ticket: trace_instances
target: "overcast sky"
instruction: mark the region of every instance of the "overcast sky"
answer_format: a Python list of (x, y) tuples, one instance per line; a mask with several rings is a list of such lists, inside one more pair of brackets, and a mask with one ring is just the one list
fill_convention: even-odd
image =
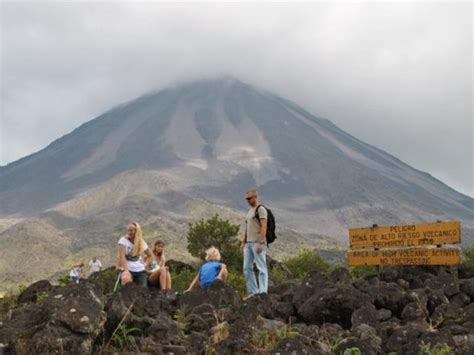
[(215, 4), (199, 5), (143, 3), (40, 3), (30, 4), (1, 2), (1, 123), (0, 166), (44, 148), (50, 142), (112, 107), (148, 91), (162, 88), (177, 82), (228, 74), (291, 99), (316, 115), (327, 118), (356, 137), (385, 150), (418, 169), (428, 172), (459, 191), (474, 196), (472, 57), (472, 4), (377, 3), (273, 5), (269, 4)]

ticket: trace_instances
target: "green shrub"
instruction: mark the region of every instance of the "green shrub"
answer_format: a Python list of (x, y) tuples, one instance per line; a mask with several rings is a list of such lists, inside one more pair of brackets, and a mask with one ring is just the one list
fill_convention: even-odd
[(132, 327), (127, 326), (126, 324), (122, 323), (116, 330), (113, 335), (111, 339), (113, 346), (119, 349), (122, 349), (128, 345), (130, 345), (133, 341), (132, 333), (136, 333), (142, 331), (138, 328)]
[(181, 293), (185, 291), (189, 286), (192, 281), (197, 274), (196, 272), (193, 272), (187, 269), (183, 269), (180, 273), (176, 273), (172, 272), (171, 274), (172, 286), (173, 289)]
[(351, 275), (355, 278), (359, 278), (376, 275), (379, 273), (378, 267), (374, 265), (364, 265), (362, 266), (356, 266), (350, 267), (350, 271)]
[(361, 355), (362, 353), (359, 348), (355, 347), (351, 348), (349, 348), (345, 349), (345, 350), (343, 354), (346, 355)]
[(474, 270), (474, 245), (471, 246), (466, 248), (465, 247), (462, 251), (462, 264), (463, 264), (468, 268)]
[(71, 281), (71, 279), (69, 275), (64, 275), (58, 279), (58, 283), (59, 287), (66, 287)]
[(286, 273), (280, 269), (276, 268), (274, 268), (269, 271), (269, 278), (273, 283), (275, 285), (279, 285), (289, 280)]
[(0, 299), (0, 311), (3, 309), (7, 309), (7, 310), (14, 307), (18, 304), (18, 298), (19, 294), (9, 291), (2, 295)]
[(265, 353), (271, 353), (280, 340), (294, 337), (299, 335), (299, 329), (286, 325), (272, 331), (264, 329), (256, 329), (252, 334), (251, 338), (251, 342), (258, 352)]
[(49, 295), (47, 291), (42, 291), (38, 293), (36, 297), (36, 302), (42, 303), (40, 302), (42, 302), (46, 299), (47, 299)]
[(227, 282), (231, 285), (236, 288), (240, 295), (243, 297), (247, 295), (246, 283), (244, 275), (240, 272), (234, 272), (230, 271), (228, 275), (226, 282)]
[(439, 344), (439, 343), (434, 345), (430, 343), (425, 343), (423, 340), (419, 346), (420, 353), (418, 354), (423, 355), (455, 355), (453, 348), (452, 348), (446, 344)]
[(187, 239), (188, 243), (187, 248), (190, 254), (204, 261), (205, 252), (209, 247), (213, 246), (219, 249), (222, 257), (222, 262), (225, 263), (230, 270), (242, 269), (242, 257), (239, 246), (240, 244), (238, 237), (240, 226), (232, 224), (229, 220), (222, 220), (217, 213), (214, 217), (206, 220), (202, 219), (194, 224), (189, 224), (189, 229)]
[(295, 278), (301, 279), (305, 277), (308, 272), (313, 270), (317, 270), (325, 272), (330, 269), (330, 265), (319, 256), (319, 255), (312, 251), (307, 249), (304, 249), (299, 252), (297, 256), (291, 257), (285, 260), (283, 263), (290, 271)]

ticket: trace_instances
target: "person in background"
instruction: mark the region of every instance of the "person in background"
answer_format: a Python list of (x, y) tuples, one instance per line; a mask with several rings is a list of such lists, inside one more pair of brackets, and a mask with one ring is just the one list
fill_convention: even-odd
[(100, 260), (95, 256), (90, 260), (89, 265), (89, 276), (93, 274), (93, 273), (100, 272), (102, 269), (102, 264)]
[[(246, 225), (244, 237), (241, 244), (241, 249), (244, 258), (243, 265), (243, 269), (246, 281), (248, 295), (245, 299), (259, 293), (267, 293), (268, 289), (268, 270), (266, 260), (267, 246), (266, 242), (267, 222), (267, 210), (259, 203), (257, 190), (251, 190), (246, 193), (246, 199), (250, 207), (245, 220)], [(254, 262), (258, 270), (258, 286), (257, 284), (254, 269)]]
[(226, 264), (220, 263), (221, 257), (219, 250), (214, 247), (210, 247), (206, 252), (205, 258), (206, 262), (202, 265), (197, 276), (193, 280), (188, 288), (185, 293), (190, 291), (199, 283), (200, 288), (204, 288), (210, 285), (217, 279), (223, 280), (224, 281), (228, 274)]
[(82, 264), (75, 265), (71, 270), (69, 276), (70, 274), (71, 281), (76, 282), (74, 283), (79, 283), (79, 281), (81, 277), (82, 271), (83, 266), (84, 268), (84, 263), (80, 263)]
[(164, 253), (164, 248), (165, 246), (163, 240), (157, 240), (154, 244), (152, 252), (154, 259), (150, 263), (148, 269), (149, 278), (148, 276), (149, 284), (155, 286), (160, 285), (161, 290), (170, 289), (171, 287), (171, 278), (169, 270), (166, 265), (166, 259)]
[[(146, 270), (147, 265), (152, 259), (152, 254), (147, 244), (144, 240), (142, 230), (140, 226), (136, 221), (127, 225), (127, 235), (121, 238), (118, 243), (119, 245), (119, 257), (118, 268), (121, 272), (121, 284), (123, 286), (132, 282), (137, 284), (143, 287), (147, 287), (148, 277)], [(141, 257), (145, 254), (145, 258)]]

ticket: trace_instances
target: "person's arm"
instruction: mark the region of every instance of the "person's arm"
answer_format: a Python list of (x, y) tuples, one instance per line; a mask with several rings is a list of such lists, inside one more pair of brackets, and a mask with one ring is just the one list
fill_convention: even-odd
[(126, 249), (124, 245), (120, 244), (119, 247), (119, 257), (118, 268), (123, 271), (128, 271), (128, 267), (127, 262), (125, 257)]
[[(245, 230), (243, 240), (241, 242), (240, 246), (240, 250), (243, 254), (244, 247), (247, 241), (247, 227), (245, 224)], [(246, 223), (247, 225), (247, 220)]]
[(226, 276), (228, 272), (227, 273), (227, 268), (225, 264), (221, 263), (220, 265), (220, 269), (218, 274), (216, 278), (225, 281)]
[(264, 207), (260, 207), (258, 211), (259, 215), (259, 225), (260, 223), (259, 239), (256, 248), (257, 253), (261, 253), (263, 251), (264, 247), (266, 244), (267, 221), (267, 212), (265, 208)]
[(149, 263), (153, 260), (153, 254), (151, 252), (149, 248), (144, 251), (145, 255), (144, 263), (146, 267), (147, 267)]
[(267, 220), (266, 218), (262, 218), (261, 220), (260, 218), (260, 240), (259, 240), (262, 245), (262, 243), (265, 244), (266, 242), (267, 222)]
[(187, 290), (184, 291), (184, 293), (191, 291), (196, 285), (199, 281), (199, 275), (196, 275), (196, 276), (191, 283)]
[(102, 263), (99, 261), (98, 260), (99, 271), (102, 271)]

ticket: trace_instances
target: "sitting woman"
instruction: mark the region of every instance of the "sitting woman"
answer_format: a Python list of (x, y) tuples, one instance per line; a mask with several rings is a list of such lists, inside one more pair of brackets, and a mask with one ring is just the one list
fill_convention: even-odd
[[(143, 239), (142, 229), (138, 223), (134, 222), (129, 224), (127, 227), (127, 235), (119, 240), (119, 260), (118, 267), (121, 272), (121, 282), (122, 286), (132, 282), (140, 285), (143, 287), (147, 287), (147, 279), (146, 266), (152, 258), (152, 254), (148, 247), (147, 243)], [(141, 259), (143, 254), (145, 254), (145, 259)]]
[(84, 265), (82, 262), (81, 264), (75, 265), (71, 270), (69, 276), (70, 274), (71, 281), (76, 282), (74, 283), (79, 283), (80, 277), (81, 279), (82, 269)]
[(150, 263), (148, 268), (148, 272), (149, 276), (148, 279), (150, 285), (157, 286), (159, 285), (162, 290), (169, 289), (171, 288), (171, 278), (170, 273), (167, 266), (165, 266), (166, 261), (164, 253), (164, 242), (158, 239), (154, 244), (152, 252), (154, 259)]
[(188, 292), (194, 288), (198, 282), (201, 288), (207, 287), (213, 283), (216, 279), (225, 280), (227, 273), (227, 269), (226, 265), (220, 262), (221, 256), (219, 250), (214, 247), (210, 247), (206, 252), (205, 263), (201, 267), (197, 275), (191, 283), (187, 290), (184, 292)]

